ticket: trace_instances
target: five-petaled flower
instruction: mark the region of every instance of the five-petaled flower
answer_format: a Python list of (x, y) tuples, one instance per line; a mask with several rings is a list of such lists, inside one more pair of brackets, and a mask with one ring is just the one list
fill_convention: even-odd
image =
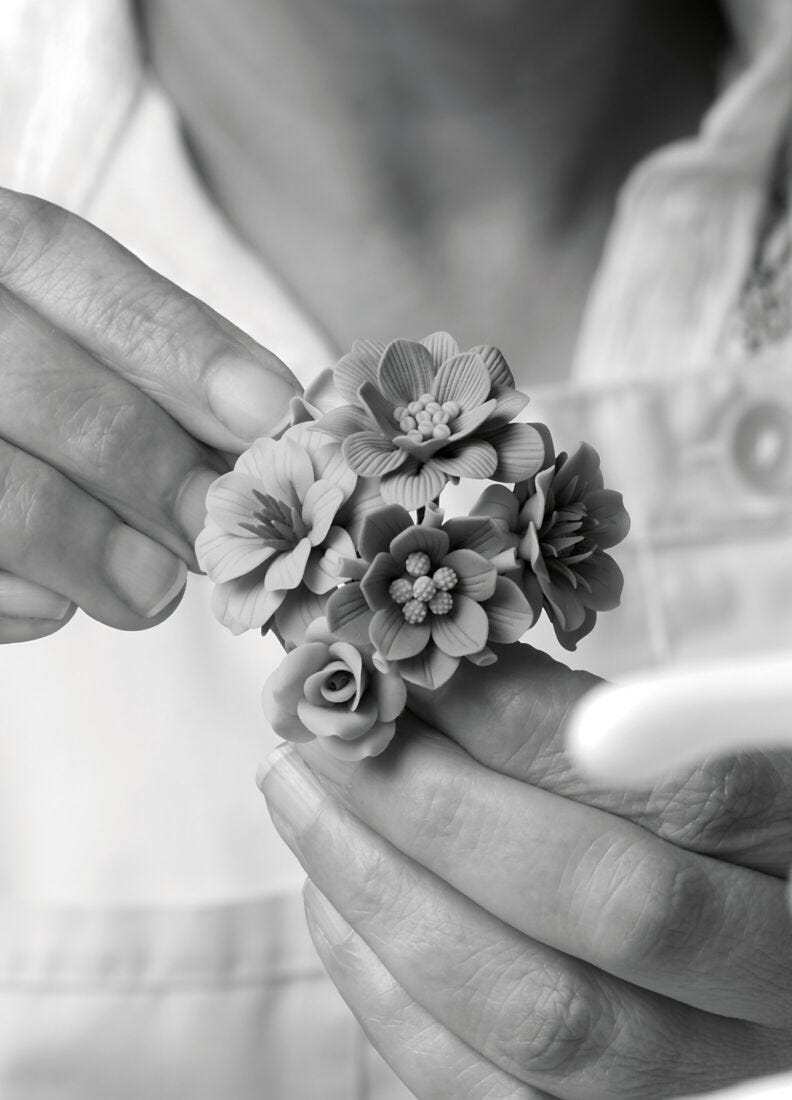
[(558, 641), (567, 649), (574, 650), (579, 640), (592, 631), (598, 612), (618, 607), (624, 582), (620, 568), (606, 550), (618, 544), (628, 533), (630, 521), (619, 492), (604, 488), (599, 456), (590, 445), (583, 443), (572, 456), (563, 453), (532, 478), (515, 486), (514, 492), (501, 485), (488, 487), (472, 510), (474, 514), (490, 517), (513, 545), (518, 559), (518, 572), (513, 574), (537, 614), (544, 608), (552, 622)]
[(382, 753), (393, 737), (396, 719), (405, 707), (406, 687), (396, 668), (373, 663), (371, 646), (357, 646), (335, 637), (324, 618), (318, 618), (308, 629), (304, 643), (291, 650), (266, 682), (263, 695), (264, 712), (275, 732), (287, 740), (302, 742), (318, 739), (335, 755), (345, 760), (357, 760)]
[(354, 493), (357, 478), (344, 461), (339, 444), (320, 435), (300, 443), (287, 432), (281, 440), (261, 439), (240, 456), (233, 471), (220, 477), (210, 488), (207, 497), (208, 520), (195, 545), (199, 563), (215, 584), (212, 607), (217, 617), (235, 633), (258, 627), (266, 629), (277, 612), (286, 619), (299, 617), (299, 601), (309, 600), (312, 619), (323, 605), (323, 597), (340, 582), (332, 564), (335, 555), (354, 554), (354, 544), (349, 533), (337, 521), (341, 509)]
[(351, 468), (360, 476), (381, 478), (382, 500), (414, 510), (437, 498), (448, 481), (459, 477), (514, 482), (530, 477), (545, 464), (544, 437), (534, 424), (512, 423), (529, 399), (514, 388), (514, 378), (500, 350), (483, 344), (462, 354), (450, 334), (439, 332), (418, 342), (397, 340), (386, 346), (369, 341), (359, 341), (334, 369), (335, 387), (347, 404), (331, 410), (318, 422), (318, 427), (343, 443), (343, 453)]
[(337, 637), (376, 647), (377, 658), (396, 665), (405, 680), (433, 689), (448, 681), (464, 656), (481, 665), (496, 659), (487, 643), (515, 642), (534, 622), (533, 610), (516, 584), (500, 574), (515, 567), (514, 551), (507, 548), (502, 532), (488, 518), (460, 517), (443, 522), (443, 512), (430, 504), (422, 522), (417, 525), (407, 511), (399, 505), (390, 505), (370, 513), (363, 522), (359, 545), (361, 559), (347, 563), (348, 574), (359, 576), (330, 595), (327, 605), (328, 624)]

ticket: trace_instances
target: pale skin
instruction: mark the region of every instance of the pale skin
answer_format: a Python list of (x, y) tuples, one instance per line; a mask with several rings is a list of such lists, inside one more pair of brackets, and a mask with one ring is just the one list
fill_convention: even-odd
[(526, 647), (501, 650), (500, 663), (484, 670), (467, 669), (436, 696), (415, 698), (391, 748), (382, 757), (356, 764), (340, 763), (316, 742), (279, 750), (258, 779), (277, 827), (310, 876), (304, 897), (311, 935), (329, 973), (375, 1045), (420, 1100), (611, 1100), (670, 1097), (708, 1090), (792, 1066), (792, 932), (783, 877), (792, 858), (792, 757), (787, 753), (721, 759), (678, 773), (641, 792), (622, 794), (589, 784), (563, 750), (562, 727), (569, 709), (596, 681)]
[[(787, 1066), (792, 1024), (792, 948), (782, 878), (792, 855), (790, 757), (750, 758), (699, 769), (640, 798), (596, 792), (571, 772), (558, 736), (562, 716), (594, 679), (519, 650), (434, 700), (412, 701), (415, 714), (384, 758), (343, 770), (312, 746), (282, 755), (263, 783), (275, 820), (306, 866), (308, 922), (329, 972), (374, 1042), (421, 1100), (660, 1096), (701, 1089)], [(331, 117), (353, 110), (342, 147), (332, 140), (295, 180), (287, 127), (282, 150), (251, 105), (270, 103), (265, 44), (277, 58), (279, 42), (255, 33), (263, 5), (237, 0), (238, 21), (206, 22), (213, 5), (154, 0), (143, 5), (158, 74), (177, 100), (209, 187), (244, 237), (278, 266), (343, 348), (359, 332), (360, 316), (376, 317), (376, 336), (417, 335), (444, 323), (470, 344), (493, 338), (538, 380), (565, 370), (618, 185), (635, 159), (661, 142), (690, 133), (712, 93), (710, 50), (697, 59), (671, 25), (671, 70), (658, 55), (626, 3), (590, 4), (521, 4), (520, 28), (537, 75), (507, 111), (496, 93), (493, 112), (457, 111), (444, 185), (454, 185), (454, 202), (428, 188), (420, 156), (382, 164), (376, 120), (390, 117), (401, 149), (420, 120), (423, 147), (439, 140), (457, 96), (491, 92), (486, 67), (465, 85), (471, 49), (450, 54), (437, 88), (423, 86), (406, 114), (385, 76), (404, 59), (361, 51), (368, 64), (302, 70), (318, 79), (313, 92)], [(210, 479), (256, 436), (272, 431), (294, 388), (286, 369), (271, 353), (149, 270), (92, 227), (38, 200), (0, 191), (0, 642), (31, 640), (59, 629), (78, 606), (111, 627), (141, 629), (161, 621), (177, 606)], [(644, 96), (609, 80), (625, 47), (636, 48)], [(508, 224), (481, 201), (483, 138)], [(304, 210), (289, 205), (311, 168), (329, 202)], [(465, 17), (475, 23), (518, 4), (465, 0)], [(579, 175), (593, 132), (603, 136), (595, 173)], [(398, 194), (422, 199), (388, 214), (394, 178)], [(410, 5), (413, 19), (440, 10), (440, 0)], [(203, 79), (226, 56), (229, 79)], [(339, 88), (327, 71), (366, 82)], [(507, 242), (502, 266), (482, 262)], [(473, 33), (471, 51), (480, 55), (485, 39)], [(230, 63), (245, 46), (246, 64)]]

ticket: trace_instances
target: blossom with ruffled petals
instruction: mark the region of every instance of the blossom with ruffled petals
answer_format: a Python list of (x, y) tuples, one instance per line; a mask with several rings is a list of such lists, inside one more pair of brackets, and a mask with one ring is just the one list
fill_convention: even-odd
[(264, 711), (275, 732), (287, 740), (303, 742), (319, 739), (335, 756), (348, 761), (379, 755), (393, 739), (396, 720), (406, 704), (406, 685), (394, 667), (374, 664), (370, 645), (359, 647), (335, 637), (323, 617), (309, 626), (304, 644), (291, 650), (266, 683), (263, 695)]
[(533, 476), (546, 461), (543, 436), (533, 424), (510, 423), (523, 409), (529, 398), (515, 390), (513, 375), (498, 348), (482, 345), (462, 353), (450, 335), (440, 332), (418, 342), (397, 340), (386, 346), (369, 341), (359, 341), (334, 369), (335, 388), (347, 403), (330, 411), (318, 422), (318, 428), (342, 442), (347, 463), (359, 476), (381, 478), (382, 499), (414, 510), (435, 499), (449, 480), (461, 477), (513, 482)]
[(472, 510), (474, 514), (490, 517), (515, 549), (519, 564), (514, 576), (537, 614), (543, 607), (552, 622), (558, 640), (566, 649), (574, 650), (579, 640), (592, 631), (598, 612), (618, 607), (624, 582), (620, 568), (606, 551), (626, 537), (630, 522), (620, 493), (604, 488), (599, 456), (592, 447), (584, 443), (570, 456), (561, 452), (553, 463), (511, 491), (502, 485), (488, 487)]
[(303, 445), (286, 436), (279, 440), (261, 439), (240, 456), (233, 471), (218, 478), (207, 493), (207, 522), (195, 545), (199, 563), (215, 584), (212, 607), (217, 617), (235, 633), (258, 627), (266, 629), (275, 615), (300, 617), (299, 603), (306, 598), (311, 604), (311, 618), (322, 608), (324, 596), (340, 582), (332, 564), (337, 556), (354, 555), (354, 544), (348, 532), (335, 521), (355, 489), (357, 478), (344, 461), (339, 445), (332, 440), (313, 437)]
[(383, 661), (396, 664), (405, 680), (433, 689), (449, 680), (463, 656), (480, 665), (496, 660), (488, 642), (515, 642), (534, 622), (533, 610), (516, 584), (498, 572), (515, 566), (514, 551), (507, 548), (502, 532), (487, 518), (459, 517), (443, 522), (443, 512), (431, 505), (418, 525), (401, 505), (390, 505), (372, 512), (364, 520), (358, 548), (362, 559), (348, 563), (349, 572), (360, 576), (332, 593), (327, 604), (328, 625), (337, 637), (364, 644), (370, 641)]

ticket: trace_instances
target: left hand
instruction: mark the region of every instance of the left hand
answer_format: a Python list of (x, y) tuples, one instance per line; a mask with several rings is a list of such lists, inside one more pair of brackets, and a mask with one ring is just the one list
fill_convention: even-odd
[(792, 1066), (792, 934), (782, 877), (792, 856), (792, 757), (788, 754), (710, 762), (640, 794), (620, 795), (587, 784), (563, 753), (560, 730), (567, 710), (597, 682), (521, 645), (502, 650), (498, 666), (466, 670), (439, 693), (414, 700), (393, 745), (381, 758), (344, 765), (315, 744), (281, 748), (261, 783), (277, 826), (310, 875), (305, 904), (315, 944), (331, 976), (381, 1053), (420, 1100), (663, 1097), (708, 1090)]

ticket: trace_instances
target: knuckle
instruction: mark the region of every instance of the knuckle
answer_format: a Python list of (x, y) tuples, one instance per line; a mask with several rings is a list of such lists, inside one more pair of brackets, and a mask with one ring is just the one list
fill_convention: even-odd
[[(199, 323), (203, 325), (205, 321), (199, 305), (180, 292), (172, 292), (165, 282), (148, 271), (138, 272), (126, 287), (109, 294), (98, 292), (86, 302), (86, 321), (124, 360), (127, 375), (134, 376), (134, 363), (146, 364), (147, 386), (151, 390), (152, 375), (162, 374), (164, 391), (168, 376), (176, 372), (197, 378), (202, 369), (187, 352), (187, 336), (194, 334)], [(152, 372), (152, 364), (159, 369)]]
[(771, 822), (778, 807), (788, 793), (785, 782), (768, 757), (758, 754), (742, 754), (737, 756), (711, 760), (695, 770), (684, 784), (667, 793), (660, 794), (661, 808), (657, 820), (657, 831), (660, 836), (682, 847), (713, 855), (737, 851), (755, 839), (757, 832)]
[(429, 846), (439, 856), (469, 843), (471, 853), (482, 843), (482, 822), (476, 810), (477, 805), (475, 776), (468, 767), (459, 767), (458, 750), (448, 748), (438, 737), (437, 742), (437, 756), (433, 752), (431, 760), (420, 761), (423, 766), (410, 775), (409, 791), (411, 803), (410, 812), (414, 843), (418, 847)]
[(30, 546), (47, 537), (53, 512), (53, 489), (52, 478), (47, 467), (27, 461), (21, 452), (9, 448), (0, 464), (0, 522), (3, 532), (3, 543), (8, 559), (4, 561), (4, 567), (14, 569), (21, 566)]
[(602, 1012), (602, 1003), (587, 982), (566, 971), (559, 970), (546, 977), (537, 991), (535, 976), (526, 977), (503, 1002), (495, 1020), (491, 1041), (495, 1061), (508, 1067), (518, 1075), (570, 1073), (592, 1063), (598, 1056), (593, 1038), (597, 1031), (597, 1022)]
[(35, 263), (58, 237), (72, 215), (63, 209), (36, 197), (15, 192), (0, 188), (0, 279), (21, 273)]
[(123, 472), (138, 469), (141, 463), (141, 449), (156, 436), (149, 432), (146, 402), (132, 390), (120, 392), (114, 385), (106, 389), (88, 390), (81, 394), (71, 392), (69, 409), (64, 433), (69, 442), (70, 463), (82, 470), (90, 470), (92, 482), (110, 487), (115, 485)]
[(598, 943), (606, 957), (623, 972), (632, 974), (646, 970), (675, 971), (688, 964), (707, 940), (717, 920), (717, 898), (714, 886), (703, 868), (674, 854), (658, 853), (656, 848), (638, 843), (626, 853), (617, 872), (618, 878), (601, 913), (597, 928)]

